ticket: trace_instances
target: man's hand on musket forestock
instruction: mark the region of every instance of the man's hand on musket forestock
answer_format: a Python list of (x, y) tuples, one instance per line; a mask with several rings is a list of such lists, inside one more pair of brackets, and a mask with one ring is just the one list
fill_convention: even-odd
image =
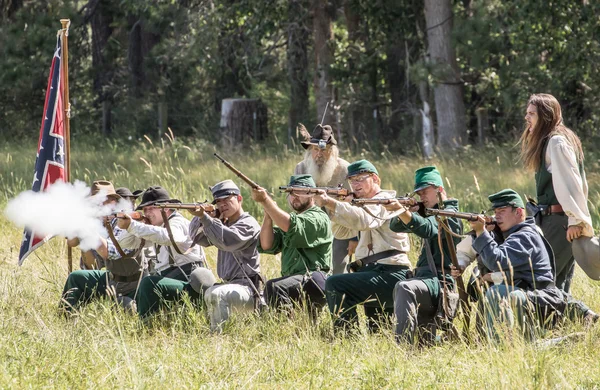
[(451, 272), (451, 276), (455, 279), (457, 279), (463, 275), (464, 269), (455, 267), (453, 264), (451, 265), (450, 266)]
[(384, 208), (388, 211), (392, 212), (396, 212), (398, 211), (400, 215), (401, 214), (405, 213), (408, 209), (397, 200), (394, 200), (389, 203), (384, 205)]
[(127, 230), (130, 225), (132, 220), (132, 219), (127, 213), (120, 213), (117, 219), (117, 226), (121, 229)]
[(267, 190), (266, 190), (262, 187), (258, 186), (257, 188), (253, 188), (252, 190), (252, 194), (251, 195), (253, 200), (258, 203), (262, 203), (266, 202), (269, 197)]
[(194, 209), (186, 210), (188, 211), (193, 215), (197, 217), (201, 218), (204, 216), (205, 212), (205, 208), (201, 205), (196, 205), (198, 206)]
[(484, 232), (485, 228), (485, 224), (486, 220), (484, 215), (479, 215), (477, 219), (477, 221), (470, 221), (471, 228), (475, 231), (476, 235), (479, 236)]

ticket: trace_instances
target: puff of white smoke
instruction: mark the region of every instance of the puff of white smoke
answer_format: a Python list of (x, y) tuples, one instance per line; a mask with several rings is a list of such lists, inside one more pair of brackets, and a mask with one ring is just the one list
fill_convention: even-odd
[(100, 243), (100, 237), (107, 238), (107, 233), (101, 218), (115, 211), (131, 211), (131, 203), (123, 199), (116, 204), (102, 205), (106, 198), (106, 193), (102, 192), (90, 197), (90, 188), (80, 181), (73, 183), (55, 182), (43, 192), (26, 191), (9, 201), (4, 212), (7, 218), (17, 225), (33, 231), (38, 236), (58, 235), (70, 238), (79, 238), (81, 251), (97, 248)]

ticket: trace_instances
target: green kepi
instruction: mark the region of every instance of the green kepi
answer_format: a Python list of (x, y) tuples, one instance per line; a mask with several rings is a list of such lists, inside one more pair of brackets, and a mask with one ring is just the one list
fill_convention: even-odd
[(493, 209), (505, 207), (510, 206), (517, 208), (525, 208), (524, 204), (521, 198), (517, 192), (511, 189), (505, 189), (493, 194), (488, 196), (489, 201), (492, 203), (492, 207)]
[(288, 186), (301, 187), (312, 187), (312, 188), (316, 187), (316, 185), (312, 176), (313, 175), (307, 174), (303, 174), (299, 175), (292, 175), (289, 182)]
[(444, 188), (444, 184), (440, 173), (435, 166), (428, 166), (419, 169), (415, 171), (415, 182), (414, 191), (415, 193), (430, 186), (440, 187)]
[(347, 178), (358, 175), (362, 173), (371, 173), (375, 174), (379, 176), (379, 174), (377, 170), (373, 164), (367, 160), (359, 160), (352, 163), (348, 166), (348, 171)]

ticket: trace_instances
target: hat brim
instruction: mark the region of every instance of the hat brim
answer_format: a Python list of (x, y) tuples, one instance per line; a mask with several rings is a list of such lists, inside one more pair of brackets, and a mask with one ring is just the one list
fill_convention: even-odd
[[(301, 145), (306, 149), (307, 149), (311, 146), (319, 146), (319, 140), (317, 139), (312, 139), (309, 141), (301, 141)], [(333, 137), (326, 142), (326, 145), (337, 145), (337, 143)]]
[(432, 187), (438, 187), (438, 185), (433, 183), (423, 183), (418, 187), (413, 190), (414, 194), (415, 193), (424, 189), (428, 187), (434, 186)]
[(241, 194), (237, 194), (233, 193), (231, 194), (229, 194), (218, 197), (213, 199), (214, 200), (210, 203), (214, 205), (215, 205), (218, 200), (223, 199), (229, 198), (231, 196), (241, 196)]
[(157, 203), (182, 203), (180, 200), (176, 199), (168, 199), (166, 200), (157, 200), (146, 202), (141, 204), (136, 207), (136, 211), (142, 210), (145, 207), (153, 205)]

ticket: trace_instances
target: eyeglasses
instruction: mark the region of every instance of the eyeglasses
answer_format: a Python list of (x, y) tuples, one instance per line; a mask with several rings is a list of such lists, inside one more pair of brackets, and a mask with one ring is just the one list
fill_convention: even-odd
[(367, 174), (365, 175), (360, 175), (349, 178), (350, 183), (360, 183), (364, 181), (368, 178), (371, 177), (371, 174)]

